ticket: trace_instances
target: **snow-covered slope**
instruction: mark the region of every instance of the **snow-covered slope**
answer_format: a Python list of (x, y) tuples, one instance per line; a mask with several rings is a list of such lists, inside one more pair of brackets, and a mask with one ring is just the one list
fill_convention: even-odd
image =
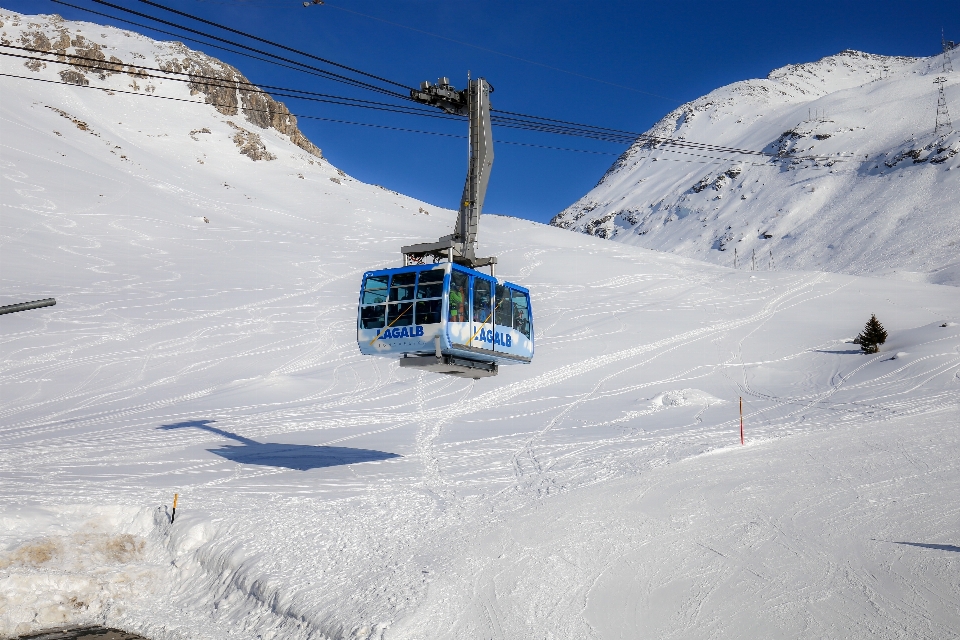
[(944, 75), (948, 105), (960, 120), (960, 75), (942, 72), (942, 56), (920, 59), (878, 56), (851, 50), (815, 62), (776, 69), (765, 79), (738, 82), (716, 90), (669, 113), (648, 132), (656, 136), (766, 152), (771, 158), (681, 149), (639, 141), (620, 157), (594, 189), (551, 221), (555, 226), (734, 267), (734, 249), (739, 267), (763, 269), (819, 269), (845, 273), (886, 275), (960, 286), (960, 132), (934, 136), (938, 90), (933, 80)]
[[(101, 622), (162, 639), (285, 638), (955, 638), (960, 627), (957, 521), (960, 503), (960, 300), (951, 287), (814, 272), (780, 271), (753, 274), (509, 218), (484, 216), (481, 249), (499, 257), (498, 273), (532, 289), (538, 349), (535, 361), (478, 382), (400, 370), (394, 361), (359, 356), (355, 340), (356, 291), (363, 270), (399, 264), (399, 246), (448, 233), (456, 214), (350, 179), (279, 132), (200, 105), (0, 77), (0, 304), (56, 296), (57, 306), (0, 317), (0, 638), (60, 623)], [(891, 333), (879, 355), (862, 356), (850, 341), (873, 311)], [(274, 161), (242, 155), (230, 122), (258, 135)], [(67, 22), (65, 29), (123, 39), (110, 29)], [(738, 397), (745, 400), (746, 447), (739, 444)], [(3, 32), (28, 26), (47, 19), (4, 19)], [(154, 91), (189, 96), (189, 89), (159, 82)], [(3, 73), (25, 75), (20, 62), (4, 61)], [(180, 495), (175, 523), (168, 516), (174, 492)], [(125, 82), (118, 74), (91, 83)]]

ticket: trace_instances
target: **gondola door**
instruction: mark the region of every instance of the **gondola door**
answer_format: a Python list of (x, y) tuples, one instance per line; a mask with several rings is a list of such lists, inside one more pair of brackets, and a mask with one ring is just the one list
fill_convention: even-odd
[(456, 268), (451, 269), (447, 299), (447, 330), (449, 343), (454, 346), (466, 346), (472, 336), (470, 317), (470, 276)]
[(472, 319), (472, 334), (467, 346), (472, 348), (493, 351), (494, 345), (494, 328), (493, 305), (494, 282), (474, 275), (472, 279), (471, 295)]
[(496, 351), (507, 354), (513, 354), (513, 347), (516, 342), (515, 333), (512, 328), (512, 309), (511, 290), (503, 284), (497, 284), (495, 289), (494, 326), (493, 347)]

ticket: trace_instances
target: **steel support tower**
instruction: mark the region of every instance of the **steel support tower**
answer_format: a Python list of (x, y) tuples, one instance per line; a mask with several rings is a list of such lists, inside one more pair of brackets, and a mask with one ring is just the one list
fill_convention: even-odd
[(943, 71), (945, 74), (953, 71), (952, 62), (950, 52), (956, 45), (953, 41), (948, 42), (945, 38), (942, 30), (941, 42), (942, 40), (942, 53), (943, 57), (942, 64)]
[(951, 119), (949, 114), (945, 95), (944, 86), (947, 78), (940, 76), (933, 82), (938, 85), (939, 89), (935, 130), (935, 136), (950, 134), (953, 130)]

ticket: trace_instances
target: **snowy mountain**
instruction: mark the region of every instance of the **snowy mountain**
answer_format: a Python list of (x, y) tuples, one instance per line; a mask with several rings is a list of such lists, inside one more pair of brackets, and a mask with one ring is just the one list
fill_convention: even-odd
[[(234, 117), (261, 130), (270, 130), (274, 140), (286, 139), (316, 159), (322, 159), (322, 152), (298, 130), (296, 120), (285, 106), (254, 86), (235, 68), (177, 42), (158, 42), (132, 32), (86, 23), (66, 22), (56, 15), (27, 17), (7, 12), (0, 15), (0, 43), (6, 47), (5, 53), (20, 56), (22, 67), (5, 59), (5, 68), (13, 75), (25, 75), (33, 79), (74, 84), (88, 88), (94, 78), (96, 87), (122, 92), (181, 100), (201, 99), (222, 115)], [(252, 160), (273, 160), (277, 157), (267, 149), (259, 134), (229, 120), (222, 120), (229, 128), (224, 130), (242, 153)], [(201, 129), (189, 133), (191, 140), (198, 141), (197, 135), (220, 136), (210, 131)], [(55, 54), (59, 63), (45, 62), (40, 52)]]
[(960, 286), (960, 131), (935, 136), (938, 88), (933, 80), (944, 75), (946, 96), (956, 121), (960, 119), (960, 75), (943, 71), (943, 56), (915, 59), (845, 51), (812, 63), (787, 66), (771, 72), (767, 78), (738, 82), (716, 90), (669, 113), (647, 133), (654, 136), (766, 152), (768, 158), (676, 148), (639, 138), (612, 166), (594, 189), (551, 221), (554, 226), (733, 267), (735, 249), (739, 268), (767, 269), (815, 269), (846, 273), (882, 275)]
[[(65, 624), (105, 623), (159, 640), (511, 638), (952, 638), (960, 627), (956, 516), (960, 508), (960, 298), (932, 284), (783, 269), (751, 273), (506, 217), (483, 216), (480, 250), (499, 257), (498, 275), (530, 287), (538, 352), (533, 362), (478, 381), (401, 370), (392, 359), (360, 356), (356, 341), (357, 293), (364, 270), (400, 264), (399, 246), (448, 234), (456, 214), (345, 176), (297, 137), (282, 109), (258, 94), (284, 128), (245, 114), (243, 93), (210, 95), (172, 79), (134, 77), (128, 65), (174, 64), (238, 73), (199, 53), (108, 27), (0, 11), (0, 35), (16, 46), (38, 33), (67, 52), (100, 51), (104, 73), (49, 63), (34, 71), (20, 58), (0, 61), (0, 305), (55, 296), (56, 306), (0, 317), (0, 638)], [(890, 334), (877, 355), (863, 355), (851, 341), (874, 312)], [(747, 435), (740, 445), (739, 398)]]

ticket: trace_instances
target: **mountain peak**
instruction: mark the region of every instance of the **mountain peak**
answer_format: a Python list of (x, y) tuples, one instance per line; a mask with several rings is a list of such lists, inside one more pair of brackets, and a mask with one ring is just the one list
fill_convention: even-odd
[[(940, 57), (910, 58), (846, 50), (813, 62), (779, 67), (762, 79), (745, 80), (721, 87), (668, 113), (616, 160), (594, 189), (550, 221), (555, 226), (731, 266), (743, 263), (743, 256), (763, 252), (766, 266), (897, 276), (960, 285), (960, 264), (956, 251), (960, 230), (956, 214), (956, 194), (960, 192), (960, 138), (934, 135), (937, 93), (933, 80), (941, 73)], [(763, 152), (755, 155), (674, 146), (656, 139), (681, 141)], [(956, 82), (946, 84), (948, 103), (956, 104), (959, 97)]]

